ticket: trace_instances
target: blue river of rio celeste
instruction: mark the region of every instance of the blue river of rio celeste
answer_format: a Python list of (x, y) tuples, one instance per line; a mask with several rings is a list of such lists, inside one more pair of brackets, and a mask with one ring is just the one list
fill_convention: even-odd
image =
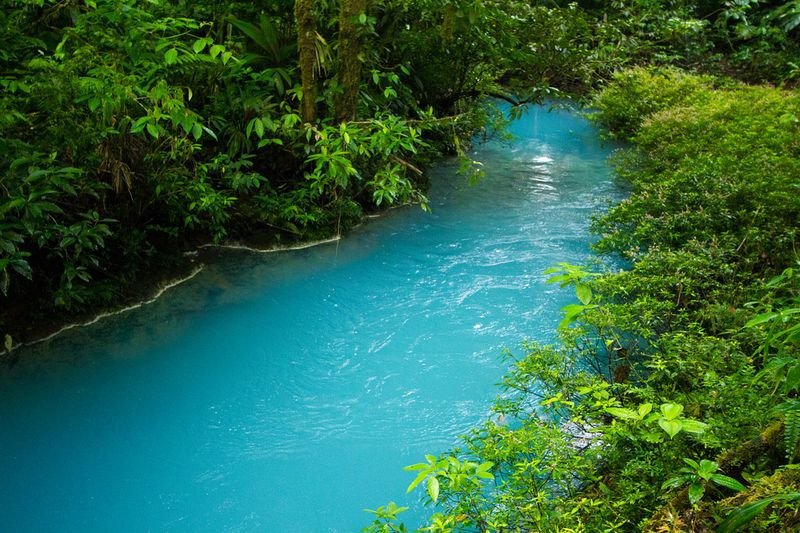
[(447, 161), (432, 171), (431, 214), (416, 207), (398, 208), (353, 230), (340, 241), (300, 250), (262, 254), (226, 250), (200, 274), (146, 306), (66, 333), (26, 351), (17, 366), (0, 370), (0, 514), (5, 531), (206, 531), (353, 532), (372, 521), (364, 511), (392, 501), (413, 507), (403, 518), (415, 527), (429, 511), (419, 508), (419, 494), (404, 494), (413, 476), (402, 467), (453, 447), (464, 433), (487, 417), (506, 366), (500, 357), (504, 346), (519, 354), (524, 339), (552, 342), (562, 306), (574, 300), (572, 291), (545, 284), (544, 270), (561, 261), (579, 262), (589, 258), (589, 219), (618, 197), (606, 160), (612, 148), (602, 145), (595, 130), (577, 114), (535, 107), (510, 128), (516, 139), (476, 144), (473, 157), (483, 162), (487, 177), (473, 187), (456, 172), (457, 163)]

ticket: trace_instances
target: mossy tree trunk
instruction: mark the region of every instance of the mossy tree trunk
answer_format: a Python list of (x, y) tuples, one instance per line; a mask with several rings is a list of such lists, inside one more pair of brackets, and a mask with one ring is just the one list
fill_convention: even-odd
[(357, 114), (357, 107), (360, 88), (362, 64), (362, 44), (359, 29), (360, 24), (359, 17), (367, 12), (368, 0), (341, 0), (339, 19), (338, 64), (339, 62), (338, 81), (342, 89), (335, 102), (335, 117), (338, 122), (343, 122), (355, 119)]
[(295, 17), (297, 26), (298, 40), (299, 63), (301, 75), (301, 84), (303, 94), (301, 112), (304, 122), (308, 123), (315, 122), (317, 113), (316, 108), (317, 88), (316, 69), (316, 49), (315, 44), (317, 32), (317, 27), (314, 12), (316, 0), (295, 0)]

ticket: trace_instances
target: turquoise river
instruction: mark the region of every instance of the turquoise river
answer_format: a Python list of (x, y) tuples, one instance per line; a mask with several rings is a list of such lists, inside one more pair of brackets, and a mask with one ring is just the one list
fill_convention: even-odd
[(449, 161), (432, 170), (431, 213), (415, 207), (398, 208), (355, 229), (339, 241), (293, 251), (263, 253), (223, 250), (196, 277), (171, 289), (151, 304), (67, 332), (22, 352), (19, 364), (0, 370), (0, 513), (4, 531), (204, 531), (355, 532), (371, 521), (365, 510), (393, 501), (413, 508), (404, 515), (408, 525), (418, 525), (428, 511), (419, 505), (420, 494), (404, 493), (413, 476), (402, 467), (455, 446), (459, 436), (487, 417), (505, 366), (500, 354), (505, 347), (519, 354), (522, 340), (553, 341), (561, 307), (575, 299), (571, 291), (545, 284), (544, 270), (560, 261), (579, 262), (589, 259), (589, 220), (619, 196), (606, 161), (612, 148), (602, 145), (595, 130), (575, 113), (535, 107), (512, 126), (513, 140), (477, 143), (472, 157), (483, 162), (487, 177), (472, 187)]

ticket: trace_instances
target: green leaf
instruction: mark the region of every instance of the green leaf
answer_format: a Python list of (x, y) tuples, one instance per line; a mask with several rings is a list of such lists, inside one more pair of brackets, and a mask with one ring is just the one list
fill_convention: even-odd
[(202, 126), (202, 130), (205, 132), (215, 140), (218, 140), (216, 135), (212, 130), (205, 126)]
[(208, 43), (206, 39), (207, 38), (202, 38), (196, 40), (193, 45), (192, 48), (195, 53), (199, 53), (203, 50), (204, 50)]
[(428, 471), (421, 471), (415, 478), (412, 482), (407, 489), (407, 493), (409, 493), (421, 483), (425, 478), (429, 476), (430, 472)]
[(476, 467), (475, 473), (477, 477), (484, 479), (494, 479), (494, 476), (489, 471), (495, 464), (491, 462), (484, 462)]
[(591, 303), (593, 296), (592, 290), (588, 285), (584, 284), (578, 284), (576, 287), (576, 294), (579, 300), (585, 305), (587, 305)]
[(721, 474), (714, 474), (711, 476), (711, 480), (718, 485), (723, 486), (735, 491), (740, 492), (746, 490), (746, 487), (741, 483), (735, 479)]
[(164, 55), (164, 59), (167, 65), (169, 65), (175, 63), (178, 57), (178, 50), (174, 48), (170, 48)]
[(647, 442), (654, 443), (658, 443), (663, 441), (664, 437), (663, 438), (664, 433), (660, 432), (657, 432), (646, 432), (642, 433), (642, 438)]
[(688, 493), (690, 504), (694, 505), (704, 496), (705, 488), (702, 484), (694, 483), (689, 486)]
[(702, 434), (709, 428), (708, 424), (692, 419), (683, 419), (680, 421), (682, 426), (682, 430), (694, 434)]
[(764, 510), (767, 506), (773, 502), (774, 498), (767, 498), (740, 507), (727, 516), (722, 522), (717, 529), (717, 533), (733, 533), (738, 530), (743, 526), (749, 523)]
[(668, 420), (673, 420), (679, 417), (682, 413), (684, 409), (683, 405), (670, 403), (665, 403), (660, 406), (660, 409), (664, 417)]
[(760, 314), (748, 321), (745, 325), (746, 328), (750, 328), (770, 321), (779, 316), (780, 313), (770, 312), (766, 313)]
[(686, 481), (686, 478), (683, 476), (674, 477), (669, 479), (662, 484), (662, 490), (673, 489), (683, 485)]
[(187, 135), (190, 134), (193, 126), (196, 122), (196, 117), (191, 115), (187, 115), (182, 117), (179, 122), (182, 128)]
[(629, 420), (640, 420), (638, 413), (630, 409), (625, 408), (613, 407), (609, 407), (604, 410), (607, 412), (618, 418)]
[(668, 434), (671, 439), (681, 431), (682, 426), (681, 422), (676, 420), (660, 419), (658, 422), (659, 426)]
[(221, 53), (225, 50), (225, 47), (221, 45), (217, 44), (215, 45), (214, 45), (209, 49), (209, 53), (212, 58), (215, 58)]
[(641, 404), (638, 408), (638, 412), (639, 418), (643, 418), (652, 411), (653, 405), (652, 403), (643, 403), (645, 404)]
[(564, 313), (564, 318), (558, 326), (560, 329), (564, 329), (574, 322), (577, 318), (588, 306), (575, 304), (570, 304), (563, 307), (562, 310)]
[(141, 132), (149, 121), (150, 117), (146, 115), (141, 117), (136, 120), (131, 128), (131, 133), (137, 133)]
[(478, 478), (487, 479), (494, 479), (494, 475), (489, 472), (478, 470), (476, 471), (476, 475)]
[(697, 469), (697, 474), (705, 480), (709, 480), (714, 472), (716, 472), (718, 468), (718, 464), (716, 462), (705, 459), (701, 460), (698, 468)]
[(692, 469), (688, 471), (690, 472), (694, 472), (700, 469), (700, 467), (699, 463), (698, 463), (692, 459), (688, 458), (682, 458), (683, 462), (687, 464)]
[(358, 18), (360, 24), (365, 24), (367, 21), (367, 16), (365, 13), (361, 13)]
[(785, 381), (784, 388), (787, 393), (800, 388), (800, 363), (798, 363), (787, 372)]
[(153, 138), (158, 139), (159, 137), (159, 129), (155, 124), (151, 123), (148, 122), (146, 126), (147, 131)]
[(429, 495), (433, 502), (437, 502), (439, 494), (440, 486), (437, 476), (431, 476), (428, 481), (427, 490), (428, 495)]
[(772, 503), (779, 500), (796, 501), (800, 501), (800, 493), (789, 493), (759, 500), (743, 506), (730, 513), (718, 527), (717, 533), (734, 533), (750, 522), (768, 506)]

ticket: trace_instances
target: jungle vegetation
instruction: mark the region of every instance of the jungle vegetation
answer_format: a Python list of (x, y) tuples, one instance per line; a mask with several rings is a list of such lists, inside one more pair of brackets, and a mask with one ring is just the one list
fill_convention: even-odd
[[(800, 95), (796, 91), (744, 83), (662, 67), (637, 68), (618, 72), (593, 101), (593, 119), (631, 147), (616, 154), (617, 174), (631, 189), (630, 196), (593, 221), (597, 250), (631, 266), (621, 271), (590, 265), (557, 264), (550, 271), (550, 282), (574, 289), (577, 302), (565, 307), (558, 346), (527, 344), (523, 353), (507, 353), (510, 364), (493, 417), (467, 435), (459, 449), (408, 467), (417, 476), (408, 488), (425, 487), (424, 499), (437, 510), (424, 531), (793, 531), (800, 527), (800, 284), (798, 241), (800, 230)], [(376, 510), (376, 520), (365, 531), (402, 531), (396, 521), (399, 509), (391, 505)]]
[[(214, 2), (175, 0), (3, 0), (0, 15), (0, 334), (6, 347), (34, 334), (35, 325), (72, 317), (131, 299), (163, 272), (180, 267), (200, 244), (239, 241), (277, 244), (339, 235), (371, 212), (407, 202), (425, 204), (425, 166), (445, 154), (461, 155), (466, 173), (478, 172), (464, 152), (473, 132), (503, 121), (487, 102), (499, 98), (515, 105), (548, 97), (575, 97), (591, 103), (597, 123), (631, 147), (616, 156), (617, 171), (632, 195), (595, 221), (597, 251), (631, 265), (619, 273), (588, 265), (558, 265), (551, 272), (553, 282), (575, 289), (576, 303), (566, 308), (558, 346), (528, 345), (524, 354), (508, 354), (511, 366), (495, 409), (506, 423), (489, 420), (452, 452), (409, 467), (435, 512), (426, 531), (787, 530), (798, 527), (800, 416), (800, 269), (798, 250), (800, 159), (800, 1), (583, 0), (579, 2), (503, 0), (284, 0)], [(367, 531), (403, 531), (401, 508), (391, 504), (376, 510)]]
[[(202, 244), (241, 241), (266, 245), (321, 238), (346, 231), (367, 212), (406, 202), (424, 203), (425, 165), (444, 153), (462, 153), (472, 133), (497, 116), (485, 106), (487, 96), (519, 103), (548, 95), (588, 95), (622, 68), (643, 64), (665, 64), (729, 75), (752, 82), (793, 83), (798, 80), (798, 2), (772, 5), (756, 2), (534, 2), (515, 0), (267, 0), (263, 2), (197, 2), (154, 0), (3, 0), (0, 24), (0, 338), (23, 340), (37, 333), (32, 325), (67, 319), (136, 298), (159, 277), (186, 263), (181, 254)], [(466, 172), (479, 172), (465, 160)]]

